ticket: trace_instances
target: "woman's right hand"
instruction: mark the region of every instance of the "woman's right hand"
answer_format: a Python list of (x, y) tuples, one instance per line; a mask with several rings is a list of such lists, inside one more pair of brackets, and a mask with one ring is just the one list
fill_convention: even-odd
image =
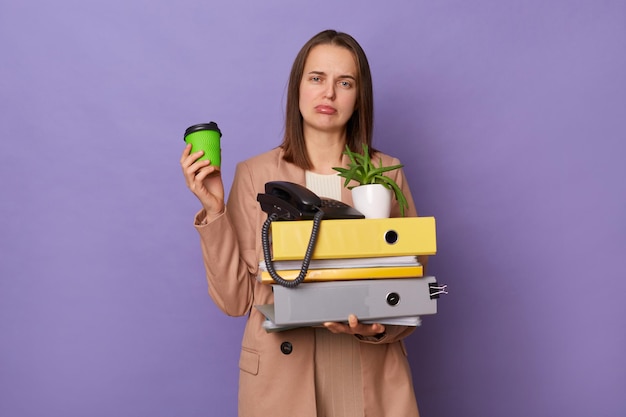
[(203, 151), (199, 151), (191, 154), (191, 144), (187, 144), (181, 156), (180, 162), (187, 186), (199, 200), (206, 211), (207, 219), (213, 218), (224, 212), (224, 189), (220, 169), (217, 167), (210, 165), (210, 161), (207, 160), (197, 161), (203, 155)]

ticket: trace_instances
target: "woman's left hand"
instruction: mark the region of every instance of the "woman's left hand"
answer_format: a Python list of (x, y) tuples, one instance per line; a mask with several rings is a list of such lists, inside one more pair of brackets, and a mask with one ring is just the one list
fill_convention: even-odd
[(348, 324), (339, 323), (337, 322), (327, 322), (322, 325), (333, 333), (342, 333), (358, 335), (366, 337), (379, 335), (385, 332), (385, 326), (379, 323), (371, 324), (364, 324), (360, 323), (355, 315), (350, 315), (348, 319)]

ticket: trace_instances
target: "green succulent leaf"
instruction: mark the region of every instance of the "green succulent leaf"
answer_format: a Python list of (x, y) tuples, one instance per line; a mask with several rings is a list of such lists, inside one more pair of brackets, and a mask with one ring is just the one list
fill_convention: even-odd
[(382, 158), (379, 158), (377, 167), (370, 158), (368, 145), (364, 143), (362, 147), (363, 153), (352, 152), (347, 145), (344, 152), (349, 158), (348, 168), (340, 167), (332, 167), (337, 171), (339, 176), (345, 178), (344, 187), (351, 189), (355, 187), (348, 184), (353, 180), (360, 185), (371, 184), (380, 184), (393, 191), (395, 197), (399, 204), (402, 216), (405, 217), (405, 209), (408, 208), (408, 203), (402, 191), (395, 181), (390, 177), (383, 174), (401, 168), (405, 165), (400, 164), (384, 167), (383, 165)]

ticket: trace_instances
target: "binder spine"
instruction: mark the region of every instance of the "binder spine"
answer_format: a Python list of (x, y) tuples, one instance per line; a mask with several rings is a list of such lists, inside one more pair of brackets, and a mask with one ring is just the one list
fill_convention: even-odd
[[(411, 217), (405, 218), (331, 220), (322, 220), (316, 245), (312, 255), (313, 259), (361, 258), (387, 256), (426, 255), (434, 255), (437, 249), (436, 242), (435, 217)], [(273, 261), (303, 259), (310, 237), (312, 225), (312, 221), (291, 221), (272, 223), (272, 257)]]
[(294, 289), (288, 289), (274, 284), (274, 305), (275, 313), (274, 322), (278, 325), (303, 325), (328, 321), (345, 321), (350, 314), (354, 314), (361, 320), (373, 320), (385, 318), (419, 316), (437, 313), (437, 301), (431, 297), (430, 284), (436, 283), (436, 279), (430, 276), (421, 278), (402, 279), (342, 281), (311, 283), (304, 283)]

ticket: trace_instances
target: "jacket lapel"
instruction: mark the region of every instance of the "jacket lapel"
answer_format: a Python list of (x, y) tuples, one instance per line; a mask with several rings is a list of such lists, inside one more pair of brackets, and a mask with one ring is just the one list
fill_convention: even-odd
[(278, 156), (276, 178), (278, 180), (291, 182), (296, 183), (303, 186), (306, 186), (305, 181), (305, 171), (293, 164), (288, 162), (283, 159), (284, 153), (283, 149), (281, 148)]

